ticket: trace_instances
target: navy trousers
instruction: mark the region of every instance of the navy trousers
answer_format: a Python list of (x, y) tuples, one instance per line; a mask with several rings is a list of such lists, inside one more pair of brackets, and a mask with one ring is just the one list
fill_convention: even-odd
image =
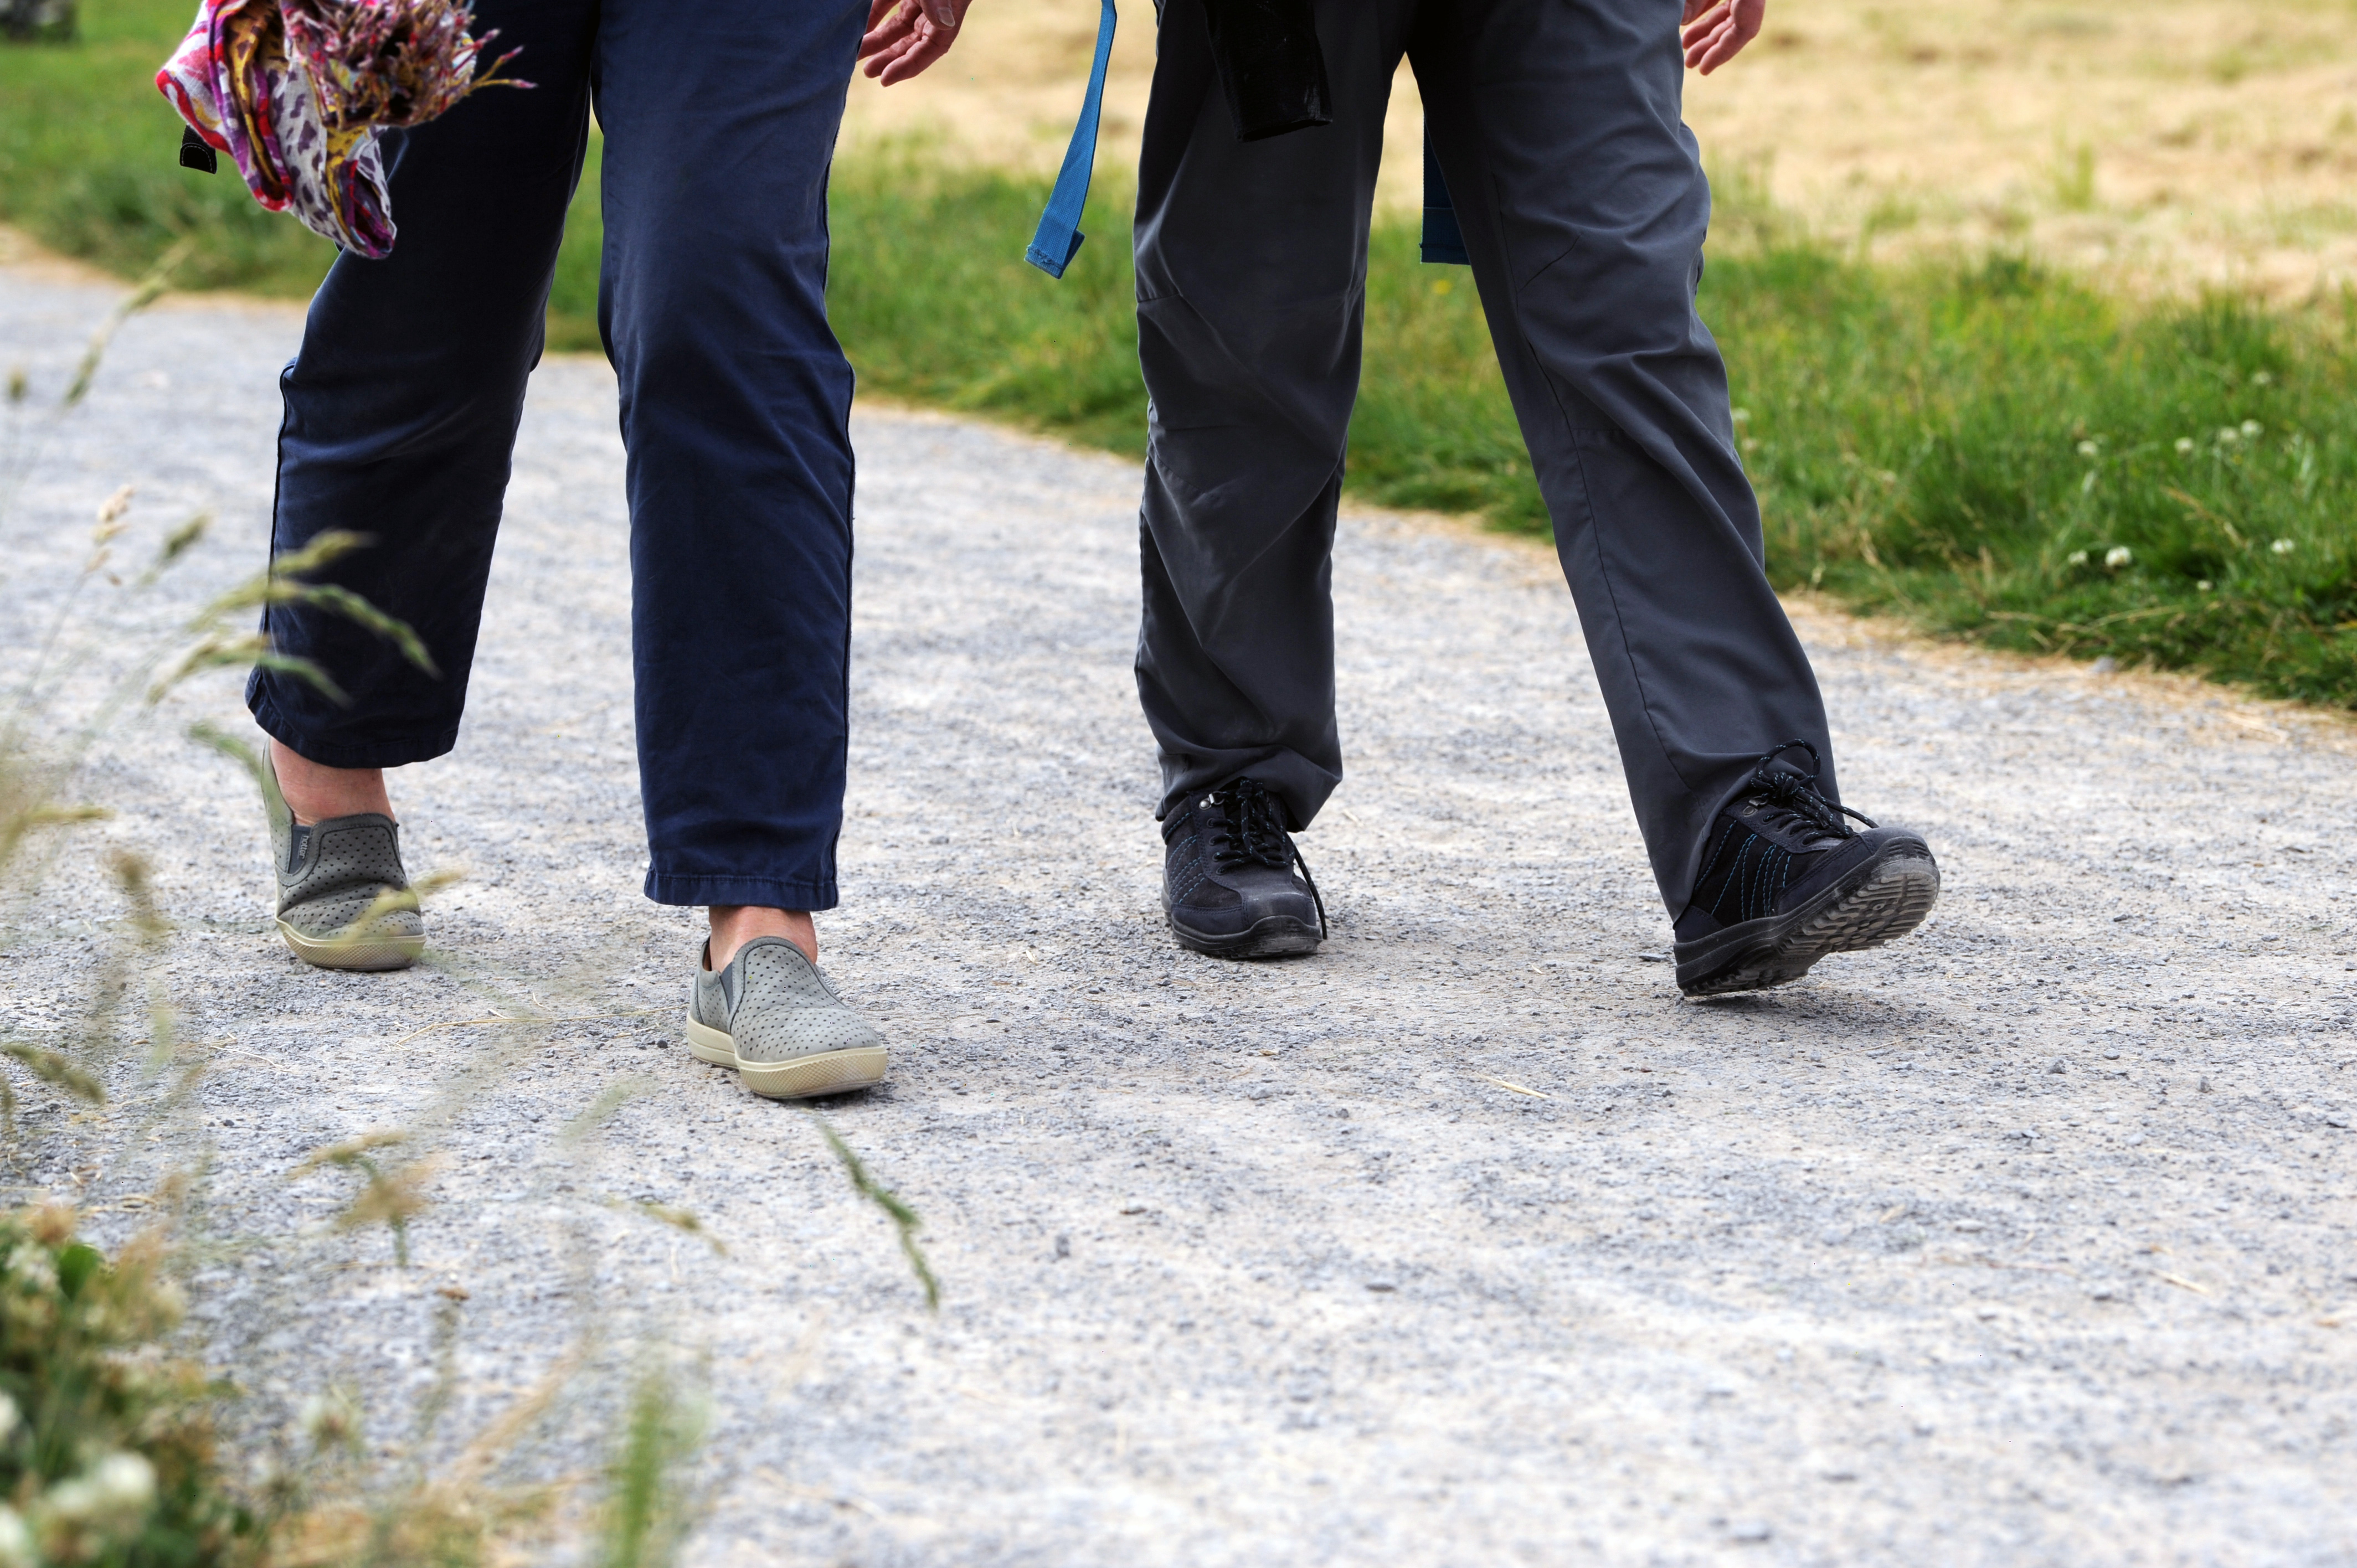
[(637, 729), (651, 863), (645, 892), (662, 903), (832, 908), (845, 778), (853, 462), (846, 427), (853, 376), (825, 318), (826, 177), (867, 5), (861, 0), (480, 0), (476, 13), (533, 90), (489, 88), (387, 147), (397, 246), (386, 261), (339, 258), (313, 303), (300, 352), (286, 371), (273, 548), (290, 551), (328, 529), (357, 530), (374, 542), (322, 573), (415, 628), (440, 668), (430, 677), (350, 621), (274, 607), (264, 623), (280, 650), (317, 661), (351, 699), (340, 705), (285, 675), (257, 670), (247, 696), (261, 727), (307, 758), (335, 768), (395, 767), (445, 754), (456, 741), (526, 381), (541, 352), (552, 272), (594, 108), (605, 135), (599, 327), (619, 378), (630, 520)]
[(1680, 0), (1315, 0), (1335, 115), (1331, 125), (1240, 145), (1216, 77), (1200, 0), (1162, 0), (1158, 59), (1144, 139), (1136, 236), (1141, 360), (1152, 405), (1142, 521), (1145, 610), (1136, 678), (1161, 757), (1165, 804), (1247, 773), (1281, 796), (1297, 826), (1307, 826), (1342, 777), (1335, 704), (1330, 558), (1349, 420), (1357, 388), (1371, 206), (1392, 79), (1404, 53), (1411, 62), (1510, 392), (1546, 504), (1661, 893), (1674, 917), (1686, 904), (1709, 823), (1770, 748), (1799, 737), (1819, 747), (1825, 796), (1837, 800), (1822, 699), (1806, 658), (1765, 577), (1761, 520), (1737, 451), (1723, 361), (1694, 308), (1710, 202), (1695, 141), (1681, 121)]

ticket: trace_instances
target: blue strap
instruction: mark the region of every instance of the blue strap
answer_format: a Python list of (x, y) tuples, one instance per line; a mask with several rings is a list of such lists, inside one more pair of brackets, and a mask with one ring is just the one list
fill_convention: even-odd
[(1026, 261), (1054, 277), (1060, 278), (1085, 238), (1079, 228), (1092, 177), (1102, 109), (1102, 100), (1116, 25), (1115, 0), (1103, 0), (1091, 76), (1082, 111), (1059, 176), (1034, 237), (1026, 252)]

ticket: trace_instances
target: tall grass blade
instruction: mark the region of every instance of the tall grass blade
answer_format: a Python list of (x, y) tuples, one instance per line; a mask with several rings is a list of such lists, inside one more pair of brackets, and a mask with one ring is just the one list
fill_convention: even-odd
[(903, 1200), (875, 1179), (863, 1162), (814, 1107), (809, 1112), (859, 1195), (877, 1207), (894, 1224), (902, 1251), (924, 1291), (929, 1310), (939, 1311), (940, 1284), (915, 1238), (922, 1223), (918, 1214)]

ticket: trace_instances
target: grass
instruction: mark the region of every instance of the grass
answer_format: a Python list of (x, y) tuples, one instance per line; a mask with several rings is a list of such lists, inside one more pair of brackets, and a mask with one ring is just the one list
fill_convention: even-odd
[[(204, 1155), (156, 1188), (107, 1206), (157, 1217), (110, 1259), (78, 1235), (74, 1212), (52, 1202), (0, 1211), (0, 1566), (101, 1564), (117, 1568), (457, 1568), (509, 1560), (553, 1537), (579, 1483), (517, 1485), (499, 1474), (554, 1426), (559, 1398), (579, 1398), (599, 1314), (535, 1389), (512, 1402), (454, 1457), (430, 1465), (458, 1389), (461, 1286), (435, 1288), (435, 1373), (398, 1465), (361, 1442), (361, 1408), (349, 1390), (313, 1398), (284, 1436), (235, 1412), (240, 1391), (191, 1361), (173, 1338), (185, 1298), (174, 1276), (222, 1258), (277, 1249), (310, 1251), (294, 1236), (183, 1237), (178, 1229), (204, 1187)], [(158, 707), (189, 680), (266, 661), (335, 694), (328, 672), (279, 655), (249, 626), (258, 605), (300, 601), (365, 624), (431, 667), (413, 631), (358, 597), (305, 582), (305, 575), (356, 542), (329, 533), (156, 634), (126, 639), (91, 596), (102, 582), (128, 601), (145, 595), (204, 541), (209, 517), (138, 527), (127, 485), (99, 504), (81, 565), (35, 652), (11, 665), (12, 703), (0, 723), (0, 947), (56, 918), (38, 896), (78, 832), (113, 813), (78, 800), (108, 741), (162, 717)], [(18, 1026), (28, 1037), (0, 1040), (0, 1194), (54, 1189), (68, 1168), (90, 1176), (155, 1142), (202, 1143), (187, 1122), (211, 1047), (184, 1042), (166, 972), (172, 928), (145, 858), (119, 843), (103, 859), (124, 907), (120, 919), (91, 921), (94, 950), (78, 975), (79, 1016)], [(583, 1524), (611, 1568), (661, 1568), (675, 1560), (694, 1520), (704, 1403), (662, 1355), (641, 1345), (642, 1365)], [(533, 1006), (426, 1027), (496, 1025), (518, 1040), (474, 1054), (409, 1130), (382, 1130), (317, 1148), (285, 1173), (291, 1181), (339, 1171), (357, 1188), (317, 1240), (385, 1230), (397, 1270), (411, 1264), (410, 1220), (428, 1208), (450, 1122), (539, 1026), (589, 1018), (544, 1016)], [(35, 400), (27, 377), (6, 376), (0, 400), (0, 522), (48, 439), (79, 413), (123, 322), (157, 299), (188, 245), (176, 242), (165, 261), (100, 320), (62, 392)], [(860, 1195), (888, 1219), (930, 1305), (939, 1286), (914, 1237), (921, 1222), (820, 1119), (819, 1129)], [(594, 1201), (721, 1244), (686, 1210), (593, 1197)], [(266, 789), (268, 774), (244, 741), (199, 722), (188, 736), (230, 756)], [(617, 1084), (558, 1135), (568, 1145), (593, 1132), (636, 1091)], [(411, 907), (445, 879), (431, 874), (375, 906)], [(299, 1299), (308, 1293), (299, 1274), (273, 1266), (271, 1285)], [(247, 1333), (271, 1315), (248, 1311)]]
[(194, 7), (166, 0), (91, 0), (81, 7), (80, 42), (0, 47), (0, 218), (31, 231), (47, 245), (128, 276), (142, 274), (182, 236), (202, 236), (178, 279), (183, 286), (247, 289), (277, 295), (307, 294), (332, 257), (332, 248), (285, 217), (261, 210), (231, 171), (207, 177), (178, 167), (178, 120), (153, 85), (153, 75), (186, 28)]
[[(1702, 306), (1727, 354), (1746, 456), (1762, 497), (1775, 582), (1996, 647), (2195, 670), (2276, 696), (2357, 707), (2357, 596), (2350, 520), (2357, 509), (2357, 349), (2345, 304), (2276, 311), (2231, 295), (2137, 307), (2017, 257), (1876, 269), (1766, 220), (1740, 180), (1729, 180)], [(1103, 191), (1083, 226), (1093, 237), (1060, 285), (1019, 261), (1044, 192), (1036, 180), (953, 171), (907, 149), (846, 162), (834, 182), (832, 312), (866, 391), (1008, 420), (1132, 456), (1145, 444), (1123, 192)], [(325, 244), (250, 204), (233, 181), (173, 166), (174, 119), (145, 80), (182, 25), (179, 0), (121, 0), (86, 12), (82, 45), (0, 49), (0, 215), (67, 252), (129, 274), (177, 242), (191, 245), (185, 281), (278, 293), (307, 291), (328, 259)], [(1370, 255), (1365, 375), (1351, 433), (1351, 493), (1361, 501), (1482, 514), (1499, 528), (1543, 533), (1547, 526), (1468, 273), (1417, 264), (1413, 221), (1378, 223)], [(594, 349), (597, 226), (595, 148), (551, 297), (551, 347)], [(2091, 182), (2083, 156), (2057, 167), (2074, 191)]]
[[(1781, 589), (1819, 588), (1852, 609), (1900, 615), (1927, 630), (2002, 647), (2200, 671), (2266, 693), (2348, 709), (2357, 695), (2357, 341), (2345, 306), (2278, 313), (2229, 295), (2136, 308), (2015, 256), (1882, 270), (1738, 211), (1725, 228), (1750, 230), (1713, 255), (1701, 306), (1727, 355), (1743, 448), (1767, 517), (1770, 572)], [(1121, 211), (1107, 201), (1084, 227), (1117, 241), (1085, 252), (1060, 285), (1031, 273), (1016, 253), (1042, 193), (1032, 184), (986, 174), (942, 175), (903, 158), (850, 167), (837, 181), (832, 308), (866, 388), (1001, 416), (1126, 453), (1142, 452), (1145, 428)], [(1364, 502), (1481, 513), (1501, 529), (1544, 533), (1545, 517), (1467, 272), (1418, 265), (1413, 221), (1379, 222), (1371, 243), (1364, 378), (1351, 428), (1351, 492)]]
[(260, 1530), (255, 1514), (232, 1499), (217, 1456), (212, 1417), (220, 1393), (197, 1366), (170, 1355), (165, 1345), (182, 1311), (178, 1291), (160, 1273), (161, 1251), (152, 1236), (110, 1261), (77, 1238), (71, 1211), (46, 1207), (0, 1216), (0, 1560), (14, 1563), (106, 1563), (126, 1568), (210, 1568), (249, 1556)]
[[(506, 1560), (552, 1534), (551, 1514), (578, 1486), (517, 1486), (497, 1474), (552, 1424), (552, 1404), (585, 1380), (579, 1348), (448, 1462), (427, 1464), (458, 1387), (459, 1287), (435, 1290), (436, 1375), (417, 1403), (416, 1433), (399, 1466), (365, 1448), (358, 1406), (345, 1391), (310, 1400), (284, 1436), (240, 1409), (236, 1384), (210, 1376), (174, 1339), (185, 1296), (176, 1276), (267, 1248), (309, 1251), (294, 1236), (187, 1237), (180, 1225), (205, 1197), (203, 1154), (156, 1188), (102, 1207), (156, 1217), (110, 1259), (79, 1235), (75, 1213), (53, 1201), (0, 1211), (0, 1568), (461, 1568)], [(118, 606), (145, 595), (203, 541), (207, 517), (134, 531), (130, 486), (98, 506), (86, 553), (36, 653), (12, 663), (10, 711), (0, 721), (0, 946), (56, 918), (38, 897), (61, 855), (109, 811), (76, 800), (107, 742), (161, 716), (157, 708), (188, 680), (265, 660), (332, 693), (326, 672), (279, 657), (249, 628), (257, 605), (299, 599), (365, 623), (426, 661), (413, 632), (355, 596), (322, 594), (301, 575), (353, 542), (323, 536), (303, 560), (289, 554), (160, 634), (126, 639), (93, 595), (113, 588)], [(20, 1023), (25, 1038), (0, 1039), (0, 1192), (15, 1197), (138, 1160), (150, 1143), (190, 1143), (191, 1090), (209, 1064), (210, 1046), (183, 1042), (165, 970), (172, 931), (146, 860), (120, 843), (102, 855), (124, 907), (120, 919), (89, 921), (96, 940), (74, 988), (83, 1005), (61, 1023)], [(673, 1375), (639, 1378), (594, 1506), (606, 1563), (651, 1568), (673, 1562), (693, 1518), (689, 1476), (701, 1438), (700, 1408)], [(396, 1267), (408, 1265), (408, 1220), (426, 1208), (439, 1153), (402, 1147), (447, 1133), (447, 1113), (416, 1133), (386, 1130), (317, 1149), (285, 1175), (341, 1170), (359, 1188), (318, 1239), (385, 1228)], [(62, 393), (35, 401), (26, 377), (6, 377), (0, 410), (0, 523), (47, 439), (75, 416), (122, 323), (164, 292), (169, 260), (101, 320)], [(918, 1220), (829, 1135), (868, 1197), (894, 1221), (929, 1293), (933, 1282), (908, 1235)], [(490, 1056), (477, 1056), (441, 1098), (447, 1107), (476, 1101)], [(188, 733), (266, 778), (250, 746), (199, 722)], [(640, 1204), (650, 1218), (700, 1234), (695, 1216)], [(272, 1287), (301, 1298), (304, 1283), (273, 1268)], [(427, 875), (393, 898), (409, 903), (438, 880)], [(497, 1021), (521, 1033), (539, 1020), (508, 1015)]]

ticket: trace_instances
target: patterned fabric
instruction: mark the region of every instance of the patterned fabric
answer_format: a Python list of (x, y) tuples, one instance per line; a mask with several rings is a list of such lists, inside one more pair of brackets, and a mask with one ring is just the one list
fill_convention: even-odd
[(201, 0), (191, 28), (156, 78), (159, 89), (204, 142), (231, 156), (256, 199), (268, 210), (292, 210), (304, 224), (347, 250), (373, 260), (389, 254), (396, 237), (378, 143), (382, 130), (419, 124), (435, 118), (480, 85), (531, 85), (495, 76), (513, 52), (478, 74), (480, 51), (496, 34), (472, 38), (465, 0)]

